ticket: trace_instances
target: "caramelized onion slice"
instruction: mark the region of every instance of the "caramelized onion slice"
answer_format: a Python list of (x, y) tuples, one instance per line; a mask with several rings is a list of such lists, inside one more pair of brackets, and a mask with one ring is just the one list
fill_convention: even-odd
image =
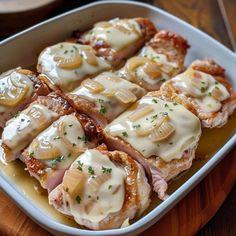
[(23, 84), (14, 80), (13, 78), (9, 77), (8, 82), (8, 86), (9, 86), (8, 90), (4, 90), (3, 93), (0, 93), (0, 104), (6, 106), (13, 107), (20, 103), (26, 96), (29, 90), (29, 86), (25, 84)]
[(98, 191), (102, 184), (104, 183), (110, 178), (111, 174), (107, 173), (106, 174), (102, 174), (97, 176), (95, 176), (95, 178), (90, 177), (88, 181), (89, 187), (90, 188), (93, 193), (94, 191), (94, 193)]
[(164, 116), (160, 117), (159, 119), (157, 119), (155, 124), (148, 127), (143, 127), (145, 128), (141, 127), (138, 128), (134, 131), (138, 134), (137, 135), (141, 136), (145, 136), (150, 134), (153, 130), (161, 126), (163, 122), (169, 121), (167, 120), (169, 119), (168, 116)]
[(54, 61), (56, 61), (59, 68), (68, 70), (75, 69), (79, 67), (80, 67), (83, 62), (82, 57), (78, 54), (73, 55), (71, 58), (66, 58), (58, 56), (56, 56), (54, 57)]
[(135, 121), (154, 111), (153, 107), (150, 105), (143, 105), (145, 106), (141, 106), (128, 117), (131, 121)]
[(56, 147), (52, 145), (49, 141), (45, 140), (41, 140), (39, 141), (38, 139), (34, 139), (31, 145), (31, 149), (33, 153), (32, 155), (37, 159), (42, 160), (46, 160), (53, 159), (61, 155), (61, 151)]
[(86, 177), (84, 173), (78, 169), (68, 169), (65, 174), (63, 179), (62, 186), (65, 191), (69, 193), (69, 195), (73, 196), (77, 196), (77, 195), (82, 193), (84, 188), (85, 180)]
[(102, 21), (97, 23), (96, 22), (95, 27), (108, 28), (114, 26), (109, 22), (106, 21)]
[(102, 94), (108, 97), (112, 97), (116, 95), (115, 94), (116, 92), (112, 89), (106, 89), (100, 94)]
[(131, 92), (130, 90), (126, 89), (119, 89), (115, 94), (116, 98), (121, 102), (125, 104), (132, 103), (130, 102), (135, 102), (137, 99), (136, 95)]
[(153, 62), (149, 62), (145, 64), (143, 68), (144, 72), (148, 75), (150, 79), (155, 80), (159, 79), (161, 76), (161, 72), (159, 67)]
[(34, 106), (25, 114), (31, 117), (32, 119), (37, 120), (37, 123), (38, 127), (45, 127), (45, 125), (49, 123), (50, 119), (49, 121), (47, 118), (41, 110), (37, 107)]
[(220, 101), (224, 100), (223, 93), (218, 87), (214, 87), (214, 88), (211, 92), (211, 96), (215, 99), (219, 101)]
[(82, 86), (83, 86), (88, 89), (93, 93), (98, 93), (104, 90), (104, 86), (98, 82), (94, 80), (90, 79), (87, 79), (83, 81), (81, 85)]
[(89, 49), (84, 49), (82, 52), (82, 54), (87, 62), (89, 64), (93, 66), (97, 66), (98, 64), (97, 58), (96, 57), (93, 51)]
[(153, 142), (157, 142), (165, 140), (167, 138), (174, 133), (175, 129), (169, 122), (165, 122), (163, 123), (159, 126), (152, 130), (152, 132), (148, 135), (149, 139)]
[(145, 63), (150, 62), (150, 59), (146, 58), (147, 57), (136, 56), (134, 57), (133, 57), (127, 61), (126, 66), (127, 70), (132, 73), (133, 72), (140, 66), (144, 65)]
[(118, 30), (125, 34), (131, 34), (131, 31), (124, 26), (120, 24), (116, 24), (114, 27)]

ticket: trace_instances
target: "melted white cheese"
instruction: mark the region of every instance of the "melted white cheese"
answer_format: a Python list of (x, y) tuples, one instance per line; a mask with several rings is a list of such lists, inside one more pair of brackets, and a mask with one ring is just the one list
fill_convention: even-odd
[[(230, 95), (225, 86), (214, 79), (214, 77), (209, 74), (202, 72), (194, 70), (190, 68), (188, 70), (172, 79), (172, 82), (175, 87), (179, 88), (181, 92), (188, 96), (191, 96), (193, 100), (200, 108), (203, 112), (216, 112), (221, 109), (222, 103), (221, 105), (221, 101), (223, 101), (227, 99)], [(221, 94), (220, 98), (218, 99), (214, 98), (212, 94), (214, 89), (218, 89)]]
[(46, 107), (42, 105), (36, 104), (31, 104), (28, 108), (22, 111), (18, 116), (11, 119), (7, 122), (2, 134), (2, 142), (8, 146), (14, 154), (25, 148), (35, 136), (49, 125), (58, 115), (58, 114), (50, 110)]
[[(148, 96), (144, 96), (138, 103), (137, 106), (132, 107), (117, 118), (104, 129), (110, 135), (119, 137), (123, 139), (129, 143), (137, 150), (146, 158), (148, 158), (153, 155), (161, 158), (165, 161), (168, 162), (174, 159), (180, 159), (185, 151), (197, 143), (201, 132), (201, 127), (199, 119), (193, 114), (181, 105), (172, 102), (168, 102), (158, 98)], [(156, 142), (152, 142), (146, 135), (139, 136), (136, 131), (136, 127), (139, 126), (143, 128), (153, 127), (155, 124), (155, 120), (168, 113), (169, 121), (171, 125), (175, 128), (175, 132), (171, 136), (166, 139), (162, 141)], [(129, 117), (133, 112), (141, 106), (143, 106), (149, 104), (154, 109), (150, 113), (142, 117), (135, 121), (131, 121)]]
[[(92, 65), (87, 62), (87, 60), (82, 57), (82, 64), (74, 69), (63, 69), (58, 66), (58, 61), (54, 58), (61, 57), (65, 59), (72, 60), (77, 55), (83, 55), (83, 51), (88, 49), (90, 47), (78, 44), (70, 43), (64, 42), (66, 43), (59, 43), (53, 46), (49, 47), (42, 51), (39, 57), (38, 62), (41, 68), (41, 73), (46, 75), (52, 84), (59, 86), (62, 90), (66, 91), (70, 91), (76, 87), (86, 77), (91, 76), (105, 70), (110, 68), (110, 65), (103, 59), (99, 57), (96, 57), (97, 65)], [(92, 48), (90, 48), (91, 52), (95, 55)]]
[[(110, 26), (105, 25), (105, 27), (101, 24), (99, 23), (94, 26), (94, 28), (87, 33), (85, 39), (91, 42), (95, 45), (99, 43), (100, 42), (104, 42), (110, 46), (110, 47), (116, 51), (118, 51), (135, 42), (140, 38), (142, 37), (142, 33), (140, 27), (138, 23), (135, 19), (120, 19), (116, 18), (114, 19), (109, 21), (110, 25)], [(125, 30), (120, 30), (119, 27), (124, 27)]]
[[(34, 158), (38, 159), (45, 163), (46, 165), (56, 169), (67, 169), (77, 156), (85, 150), (92, 143), (88, 142), (83, 129), (78, 119), (73, 115), (67, 115), (61, 117), (56, 121), (49, 127), (37, 136), (30, 145), (28, 149), (29, 154), (32, 153)], [(49, 150), (47, 150), (47, 160), (43, 160), (40, 154), (40, 149), (45, 152), (43, 149), (49, 147)]]
[[(9, 112), (15, 108), (19, 103), (28, 98), (32, 95), (33, 91), (33, 86), (34, 86), (33, 82), (27, 75), (20, 73), (15, 69), (16, 70), (11, 70), (4, 73), (0, 75), (0, 113), (7, 112)], [(6, 97), (11, 100), (19, 100), (14, 106), (10, 106), (4, 105), (1, 102), (2, 98), (4, 101), (4, 97)], [(19, 95), (20, 97), (22, 92), (23, 94), (26, 88), (27, 89), (24, 95), (21, 99), (19, 99)], [(21, 92), (17, 91), (21, 90)]]
[[(70, 169), (81, 167), (84, 174), (86, 176), (84, 186), (83, 193), (79, 195), (80, 199), (80, 202), (76, 201), (75, 197), (71, 197), (68, 193), (66, 196), (72, 214), (77, 222), (82, 225), (84, 220), (88, 220), (97, 227), (99, 222), (109, 215), (111, 213), (117, 212), (121, 210), (124, 202), (125, 196), (125, 179), (126, 175), (124, 169), (114, 164), (109, 158), (109, 157), (101, 153), (97, 150), (87, 150), (84, 154), (80, 155), (77, 159), (72, 165)], [(94, 181), (99, 176), (101, 177), (108, 174), (105, 172), (104, 174), (104, 168), (110, 169), (109, 177), (101, 184), (97, 190), (90, 186), (90, 181)], [(90, 174), (92, 170), (94, 173)]]
[(110, 120), (114, 119), (118, 115), (126, 109), (130, 104), (126, 104), (119, 102), (115, 96), (115, 92), (119, 89), (127, 89), (134, 93), (138, 99), (139, 98), (144, 95), (145, 91), (139, 86), (126, 80), (121, 78), (110, 72), (104, 72), (93, 79), (93, 80), (99, 82), (104, 88), (104, 90), (98, 93), (93, 93), (88, 89), (82, 85), (78, 88), (71, 92), (70, 94), (79, 96), (91, 102), (95, 103), (98, 110), (106, 117)]

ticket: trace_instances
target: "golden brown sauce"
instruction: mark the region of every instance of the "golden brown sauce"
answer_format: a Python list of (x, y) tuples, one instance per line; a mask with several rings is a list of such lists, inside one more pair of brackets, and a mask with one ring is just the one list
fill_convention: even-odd
[[(0, 161), (0, 169), (4, 176), (16, 185), (17, 189), (19, 189), (25, 196), (28, 199), (34, 203), (40, 209), (47, 215), (57, 221), (66, 225), (74, 227), (79, 227), (74, 220), (70, 219), (58, 212), (51, 206), (48, 203), (47, 192), (41, 188), (40, 184), (34, 178), (30, 176), (28, 172), (23, 169), (25, 168), (24, 164), (19, 161), (12, 162), (6, 165)], [(236, 131), (236, 111), (229, 120), (227, 124), (221, 128), (209, 129), (204, 129), (200, 141), (199, 146), (196, 153), (196, 160), (194, 160), (191, 168), (178, 176), (169, 184), (168, 193), (170, 195), (202, 167), (205, 163), (209, 161), (214, 154), (223, 146)], [(151, 197), (152, 201), (148, 209), (144, 213), (141, 217), (148, 213), (162, 202), (157, 198), (157, 194), (153, 193)]]

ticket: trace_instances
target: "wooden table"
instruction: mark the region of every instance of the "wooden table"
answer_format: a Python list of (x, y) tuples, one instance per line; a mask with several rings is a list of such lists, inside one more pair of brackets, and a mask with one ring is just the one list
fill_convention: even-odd
[[(158, 222), (158, 223), (142, 234), (143, 236), (158, 235), (170, 236), (181, 235), (179, 236), (196, 234), (199, 236), (207, 235), (222, 236), (231, 236), (236, 235), (236, 186), (233, 187), (236, 179), (236, 149), (235, 149), (196, 187), (173, 209)], [(159, 7), (179, 17), (206, 32), (231, 49), (236, 50), (236, 0), (177, 0), (146, 0), (146, 2)], [(50, 234), (41, 228), (30, 219), (2, 192), (0, 192), (0, 214), (1, 218), (0, 229), (0, 235), (9, 236), (15, 235), (26, 236), (49, 236)], [(69, 1), (64, 1), (59, 8), (49, 11), (44, 19), (91, 1), (81, 1), (71, 0)], [(216, 214), (216, 212), (224, 201), (224, 204)], [(1, 23), (0, 25), (0, 33), (1, 31)]]

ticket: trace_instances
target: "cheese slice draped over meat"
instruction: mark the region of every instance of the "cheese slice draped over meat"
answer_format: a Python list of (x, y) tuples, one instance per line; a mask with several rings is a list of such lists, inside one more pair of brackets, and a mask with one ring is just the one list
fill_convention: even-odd
[(72, 43), (65, 42), (63, 43), (59, 43), (53, 46), (47, 48), (43, 51), (41, 53), (38, 60), (38, 68), (41, 73), (47, 76), (51, 83), (59, 87), (64, 91), (70, 91), (79, 85), (82, 80), (86, 77), (94, 75), (100, 72), (110, 68), (110, 65), (103, 59), (95, 55), (94, 50), (90, 46)]
[(89, 144), (91, 145), (87, 138), (81, 125), (77, 118), (73, 115), (67, 115), (61, 117), (56, 121), (49, 127), (41, 133), (33, 140), (28, 149), (29, 155), (45, 163), (46, 165), (55, 169), (67, 169), (77, 156), (84, 151)]
[(46, 107), (42, 105), (37, 104), (33, 103), (28, 108), (21, 112), (18, 116), (11, 119), (7, 122), (2, 134), (2, 143), (6, 144), (12, 151), (12, 152), (16, 153), (26, 147), (35, 136), (49, 125), (58, 115), (58, 114), (50, 110)]
[(145, 90), (139, 86), (126, 80), (121, 78), (114, 74), (110, 72), (103, 72), (103, 73), (92, 79), (92, 82), (90, 79), (82, 82), (81, 86), (70, 93), (70, 94), (79, 96), (95, 104), (97, 109), (101, 113), (106, 117), (111, 120), (113, 119), (139, 98), (145, 94)]
[[(113, 163), (108, 156), (103, 154), (97, 150), (87, 150), (84, 154), (80, 155), (67, 172), (63, 180), (62, 184), (68, 193), (66, 195), (66, 199), (69, 204), (69, 207), (74, 218), (79, 224), (84, 225), (84, 221), (88, 220), (98, 228), (98, 223), (111, 213), (117, 212), (122, 209), (125, 198), (125, 170)], [(77, 186), (67, 183), (68, 178), (70, 182), (74, 181), (79, 183)]]
[(180, 159), (185, 151), (194, 146), (198, 140), (201, 133), (201, 127), (200, 120), (183, 106), (174, 102), (170, 102), (154, 97), (148, 95), (144, 97), (128, 110), (118, 117), (104, 129), (110, 135), (119, 137), (132, 145), (134, 149), (138, 150), (146, 158), (153, 156), (157, 156), (167, 162), (168, 162), (174, 159)]
[(6, 112), (11, 110), (23, 101), (31, 96), (33, 92), (33, 87), (34, 85), (32, 80), (26, 75), (16, 71), (17, 70), (10, 70), (0, 75), (0, 113)]
[(221, 102), (225, 100), (230, 97), (230, 95), (225, 86), (217, 81), (214, 77), (209, 74), (195, 70), (190, 68), (188, 70), (172, 79), (172, 84), (184, 94), (191, 97), (198, 107), (204, 112), (216, 112), (220, 110), (222, 106)]
[(113, 49), (116, 51), (119, 51), (135, 42), (140, 38), (142, 37), (142, 34), (140, 26), (136, 20), (134, 19), (122, 19), (116, 18), (109, 21), (100, 22), (96, 24), (95, 25), (93, 29), (92, 29), (86, 34), (85, 39), (91, 42), (95, 45), (104, 44), (104, 43), (108, 45)]

